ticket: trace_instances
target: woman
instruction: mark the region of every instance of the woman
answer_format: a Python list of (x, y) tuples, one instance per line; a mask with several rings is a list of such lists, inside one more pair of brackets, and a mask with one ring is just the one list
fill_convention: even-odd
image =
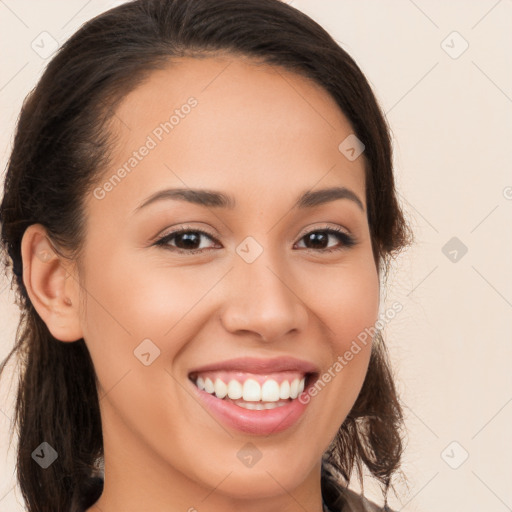
[(64, 44), (23, 106), (8, 168), (0, 212), (6, 266), (12, 264), (18, 301), (23, 314), (12, 354), (24, 355), (15, 414), (19, 432), (18, 478), (28, 511), (261, 511), (336, 511), (383, 510), (347, 488), (353, 470), (365, 467), (381, 482), (386, 500), (392, 476), (400, 467), (402, 415), (382, 340), (376, 328), (381, 284), (392, 256), (412, 240), (395, 194), (389, 132), (371, 88), (357, 65), (319, 25), (293, 7), (276, 0), (138, 0), (110, 10), (87, 23)]

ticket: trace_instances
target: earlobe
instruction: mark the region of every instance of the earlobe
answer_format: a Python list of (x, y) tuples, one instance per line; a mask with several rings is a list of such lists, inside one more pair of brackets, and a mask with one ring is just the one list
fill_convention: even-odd
[(32, 304), (54, 337), (61, 341), (67, 342), (76, 341), (82, 338), (82, 331), (79, 319), (79, 285), (76, 277), (69, 272), (70, 261), (58, 253), (50, 241), (45, 227), (40, 224), (32, 224), (26, 230), (22, 238), (21, 249), (23, 265), (23, 281)]

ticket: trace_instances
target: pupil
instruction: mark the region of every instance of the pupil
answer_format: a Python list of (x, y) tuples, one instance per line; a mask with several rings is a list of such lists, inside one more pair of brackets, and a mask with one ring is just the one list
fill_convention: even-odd
[[(309, 240), (313, 242), (313, 244), (318, 244), (320, 241), (320, 246), (324, 246), (325, 245), (321, 243), (327, 241), (327, 235), (324, 233), (312, 233), (308, 235)], [(317, 248), (319, 247), (315, 247), (313, 248)]]
[(199, 237), (197, 233), (185, 233), (177, 235), (176, 241), (176, 245), (179, 247), (180, 246), (179, 241), (180, 239), (185, 242), (185, 247), (180, 247), (181, 248), (190, 249), (194, 249), (198, 247)]

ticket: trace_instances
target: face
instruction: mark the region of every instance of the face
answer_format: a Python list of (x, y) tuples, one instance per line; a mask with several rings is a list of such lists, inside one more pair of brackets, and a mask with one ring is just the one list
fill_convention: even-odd
[[(366, 215), (364, 155), (351, 161), (337, 147), (354, 131), (331, 97), (313, 82), (284, 70), (239, 59), (218, 57), (205, 59), (182, 59), (153, 75), (125, 98), (116, 111), (112, 127), (115, 143), (110, 166), (86, 200), (87, 232), (80, 272), (84, 306), (80, 313), (81, 329), (97, 373), (103, 426), (106, 470), (114, 478), (131, 473), (167, 489), (170, 476), (188, 490), (198, 486), (216, 490), (215, 495), (240, 499), (276, 495), (318, 476), (321, 458), (355, 401), (366, 373), (371, 347), (368, 343), (340, 369), (336, 365), (360, 333), (377, 321), (379, 301), (379, 282)], [(304, 405), (297, 400), (279, 398), (279, 406), (261, 411), (248, 409), (209, 393), (207, 380), (238, 381), (249, 403), (269, 379), (267, 402), (286, 395), (287, 379), (295, 390), (305, 375), (305, 388), (330, 371), (331, 379)], [(191, 193), (191, 189), (225, 195), (228, 200)], [(205, 390), (200, 390), (191, 378), (201, 377)], [(338, 194), (313, 194), (338, 187)], [(229, 387), (233, 397), (239, 388), (236, 382)], [(174, 189), (184, 189), (186, 193), (163, 192)]]

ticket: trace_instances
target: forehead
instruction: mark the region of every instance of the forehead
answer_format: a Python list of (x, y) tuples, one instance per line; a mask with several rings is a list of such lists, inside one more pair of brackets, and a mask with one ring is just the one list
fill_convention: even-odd
[(283, 200), (289, 190), (290, 202), (297, 192), (319, 186), (342, 185), (357, 189), (364, 204), (364, 159), (350, 161), (337, 149), (341, 142), (354, 131), (332, 97), (320, 86), (307, 78), (282, 68), (234, 56), (173, 59), (162, 69), (152, 72), (145, 81), (125, 97), (116, 110), (111, 130), (115, 132), (115, 143), (110, 167), (104, 175), (102, 184), (123, 167), (122, 180), (111, 188), (104, 205), (118, 200), (120, 208), (140, 203), (140, 199), (165, 186), (205, 187), (229, 191), (236, 196), (238, 192), (250, 193), (254, 196), (275, 186), (276, 198)]
[[(349, 124), (334, 100), (327, 91), (311, 79), (286, 69), (247, 57), (220, 55), (208, 57), (194, 58), (172, 58), (164, 68), (152, 72), (142, 84), (124, 98), (117, 110), (117, 118), (135, 118), (139, 121), (149, 120), (153, 122), (152, 115), (157, 111), (164, 115), (168, 111), (178, 108), (191, 96), (195, 96), (203, 107), (201, 111), (222, 114), (221, 110), (211, 111), (214, 104), (220, 105), (224, 108), (234, 108), (239, 111), (240, 118), (234, 118), (235, 111), (230, 110), (231, 118), (240, 126), (244, 125), (241, 120), (250, 121), (256, 118), (246, 119), (242, 109), (248, 109), (254, 115), (259, 113), (268, 122), (271, 118), (273, 123), (279, 123), (279, 117), (292, 115), (296, 120), (310, 124), (310, 130), (335, 130), (339, 128), (350, 129)], [(277, 104), (279, 109), (275, 110)]]

